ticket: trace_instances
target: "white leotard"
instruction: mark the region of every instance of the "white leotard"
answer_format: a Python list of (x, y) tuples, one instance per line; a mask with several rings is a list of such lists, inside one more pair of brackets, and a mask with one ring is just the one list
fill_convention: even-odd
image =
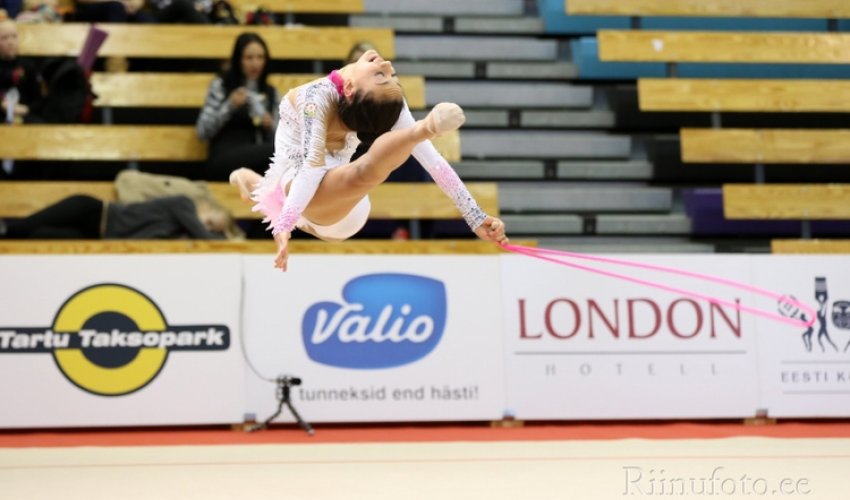
[[(253, 209), (264, 213), (273, 233), (290, 232), (298, 225), (301, 216), (313, 197), (323, 177), (329, 170), (348, 163), (359, 142), (355, 132), (346, 133), (343, 149), (332, 153), (326, 147), (327, 124), (330, 113), (336, 113), (340, 96), (335, 86), (328, 78), (322, 78), (297, 89), (294, 106), (289, 98), (282, 99), (280, 105), (280, 121), (275, 138), (275, 153), (261, 183), (253, 193), (253, 198), (257, 203)], [(454, 170), (428, 140), (414, 147), (412, 154), (456, 205), (472, 230), (483, 224), (486, 216)], [(393, 129), (413, 127), (415, 121), (405, 102), (402, 112)], [(289, 192), (284, 197), (285, 186), (291, 182)]]

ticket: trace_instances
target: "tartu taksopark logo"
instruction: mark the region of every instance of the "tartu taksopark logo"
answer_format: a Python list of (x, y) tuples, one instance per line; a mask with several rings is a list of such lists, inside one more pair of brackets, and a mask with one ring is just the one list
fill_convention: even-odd
[(79, 388), (96, 395), (117, 396), (128, 394), (138, 390), (150, 383), (161, 371), (170, 351), (194, 351), (225, 350), (229, 348), (230, 336), (229, 327), (222, 325), (169, 325), (156, 303), (138, 290), (119, 284), (98, 284), (79, 291), (69, 298), (59, 309), (50, 327), (12, 327), (0, 326), (0, 354), (51, 354), (63, 375)]
[(302, 336), (308, 356), (315, 362), (337, 367), (361, 369), (388, 368), (412, 363), (428, 355), (438, 344), (443, 334), (446, 322), (447, 300), (445, 285), (438, 280), (413, 275), (388, 273), (362, 276), (349, 281), (342, 289), (342, 303), (320, 302), (312, 305), (304, 315), (302, 323)]

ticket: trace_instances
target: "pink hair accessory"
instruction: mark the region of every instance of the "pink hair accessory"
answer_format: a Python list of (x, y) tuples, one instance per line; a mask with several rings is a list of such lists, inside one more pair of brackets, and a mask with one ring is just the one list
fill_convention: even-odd
[(341, 97), (345, 97), (344, 88), (344, 80), (342, 76), (338, 70), (332, 70), (328, 76), (328, 78), (334, 85), (338, 93)]
[[(506, 250), (538, 259), (646, 286), (680, 294), (719, 305), (723, 305), (769, 319), (802, 327), (809, 327), (815, 323), (816, 310), (796, 300), (795, 298), (729, 279), (670, 267), (579, 253), (507, 244), (501, 246)], [(652, 281), (563, 260), (565, 258), (582, 259), (604, 263), (651, 270), (720, 284), (768, 297), (796, 306), (809, 313), (809, 319), (805, 321), (737, 303), (716, 297)]]

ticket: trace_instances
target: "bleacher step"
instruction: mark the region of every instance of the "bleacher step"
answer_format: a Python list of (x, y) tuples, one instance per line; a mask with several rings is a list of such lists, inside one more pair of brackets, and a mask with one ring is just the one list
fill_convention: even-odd
[(524, 80), (541, 79), (575, 79), (579, 75), (576, 66), (572, 63), (556, 61), (557, 62), (490, 62), (486, 64), (486, 77), (492, 79), (520, 79)]
[(669, 212), (672, 207), (672, 189), (625, 183), (613, 185), (589, 185), (585, 183), (550, 182), (501, 182), (499, 186), (499, 203), (502, 213), (545, 212), (562, 212), (566, 211), (591, 213), (600, 212)]
[(520, 114), (520, 126), (534, 128), (569, 128), (584, 129), (599, 128), (606, 129), (613, 128), (616, 124), (616, 116), (613, 112), (605, 110), (573, 111), (555, 110), (523, 110)]
[[(625, 237), (585, 236), (552, 238), (544, 236), (537, 238), (539, 247), (583, 253), (602, 254), (642, 253), (653, 254), (662, 253), (666, 254), (689, 253), (715, 253), (715, 248), (712, 244), (693, 242), (686, 238), (664, 237)], [(600, 277), (599, 279), (608, 279)]]
[[(553, 175), (562, 180), (607, 180), (620, 181), (647, 180), (652, 179), (652, 166), (647, 160), (636, 159), (623, 161), (589, 160), (582, 160), (560, 161), (556, 163), (556, 170)], [(544, 162), (540, 160), (527, 160), (523, 159), (509, 160), (472, 160), (468, 159), (452, 164), (463, 179), (478, 180), (496, 180), (543, 179), (547, 177)]]
[(364, 12), (371, 13), (398, 15), (413, 14), (440, 15), (448, 15), (519, 16), (524, 15), (525, 6), (523, 0), (465, 0), (461, 2), (456, 0), (399, 1), (395, 0), (363, 0)]
[(494, 37), (472, 36), (419, 36), (395, 35), (396, 59), (436, 59), (468, 61), (493, 60), (504, 61), (555, 61), (558, 55), (558, 42), (554, 40), (539, 40), (526, 37), (506, 36)]
[(543, 21), (538, 17), (525, 17), (507, 16), (503, 17), (489, 16), (485, 17), (477, 16), (463, 16), (451, 17), (441, 16), (409, 15), (389, 16), (368, 14), (351, 16), (349, 24), (354, 27), (384, 27), (391, 28), (397, 33), (432, 33), (487, 34), (491, 33), (508, 34), (526, 34), (533, 35), (542, 34), (544, 30)]
[(520, 215), (506, 214), (501, 216), (506, 226), (508, 233), (513, 236), (530, 234), (539, 235), (552, 235), (583, 234), (583, 221), (582, 217), (576, 215), (568, 214), (542, 215), (544, 214), (526, 215)]
[(598, 133), (583, 133), (577, 132), (513, 130), (509, 131), (491, 130), (461, 130), (461, 155), (465, 158), (580, 158), (628, 158), (631, 153), (631, 138), (626, 136), (615, 136)]
[[(614, 125), (614, 116), (611, 112), (590, 110), (584, 111), (544, 110), (527, 111), (519, 110), (472, 108), (466, 105), (464, 109), (466, 117), (465, 128), (538, 128), (581, 129), (611, 129)], [(414, 116), (418, 119), (425, 118), (427, 111), (414, 111)]]
[(571, 80), (577, 78), (577, 69), (572, 63), (551, 61), (543, 62), (526, 61), (494, 62), (453, 61), (441, 60), (420, 60), (412, 61), (401, 59), (396, 59), (393, 64), (397, 72), (402, 75), (421, 75), (428, 79), (450, 79), (469, 79), (484, 78), (493, 80), (502, 79), (513, 79), (525, 81), (539, 79)]
[(605, 214), (596, 216), (596, 234), (634, 234), (655, 235), (674, 234), (685, 235), (691, 233), (691, 221), (687, 215), (680, 213), (670, 214)]
[(624, 180), (647, 180), (653, 178), (653, 165), (645, 160), (611, 161), (565, 161), (557, 161), (557, 178), (562, 179), (601, 179)]
[(429, 81), (426, 86), (426, 103), (431, 106), (444, 101), (456, 102), (462, 106), (481, 107), (544, 108), (589, 108), (593, 103), (593, 88), (588, 86), (575, 86), (563, 83), (537, 83), (532, 85), (522, 82), (497, 82), (467, 81), (455, 82)]
[(464, 160), (453, 165), (458, 174), (462, 179), (475, 180), (540, 179), (544, 179), (544, 165), (542, 161), (528, 160)]

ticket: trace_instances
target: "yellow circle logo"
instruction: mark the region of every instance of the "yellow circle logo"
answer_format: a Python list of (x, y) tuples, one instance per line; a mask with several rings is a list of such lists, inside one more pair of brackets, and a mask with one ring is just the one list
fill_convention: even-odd
[[(83, 348), (57, 349), (52, 352), (60, 369), (74, 384), (87, 391), (102, 395), (123, 395), (137, 390), (148, 384), (161, 370), (167, 358), (168, 350), (160, 347), (144, 347), (143, 343), (141, 347), (128, 347), (139, 350), (128, 363), (114, 367), (98, 361), (93, 355), (88, 355)], [(166, 330), (166, 322), (160, 310), (148, 297), (133, 289), (119, 285), (99, 285), (79, 292), (70, 298), (57, 313), (53, 326), (54, 333), (64, 332), (87, 335), (91, 320), (106, 312), (125, 317), (136, 325), (139, 332), (161, 332)], [(82, 337), (80, 344), (92, 346), (96, 332), (87, 339)], [(125, 348), (109, 345), (113, 349)]]

